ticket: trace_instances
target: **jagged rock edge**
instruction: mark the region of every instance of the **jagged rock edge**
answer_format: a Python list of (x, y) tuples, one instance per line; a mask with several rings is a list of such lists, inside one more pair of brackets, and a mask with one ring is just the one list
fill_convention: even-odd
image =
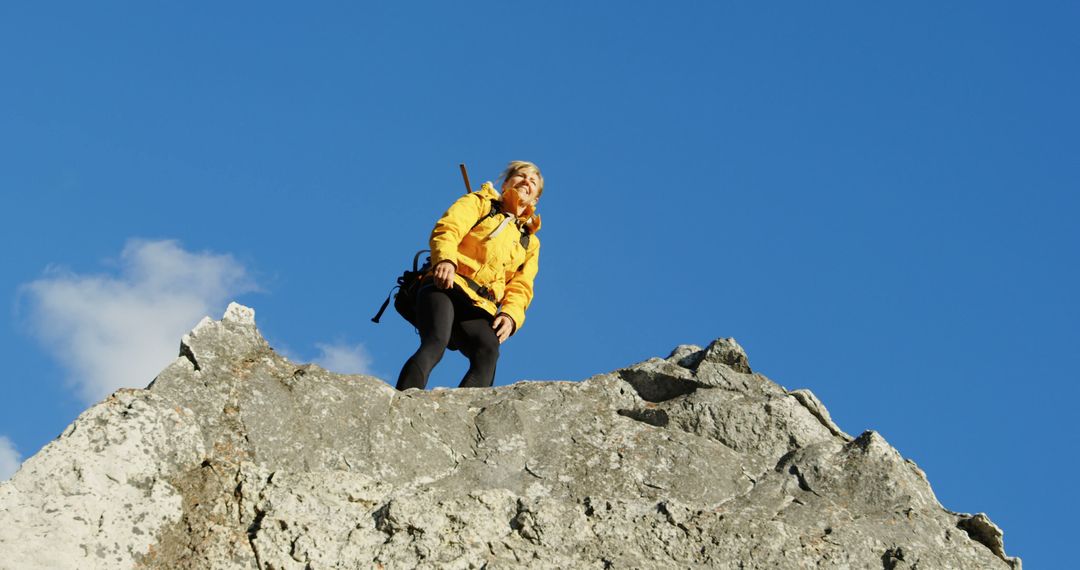
[[(975, 541), (987, 547), (992, 552), (1015, 568), (1018, 568), (1018, 559), (1005, 557), (1004, 553), (1000, 530), (982, 514), (958, 521), (957, 527), (963, 530)], [(825, 417), (817, 410), (797, 395), (790, 393), (787, 395), (793, 395), (800, 405), (801, 405), (816, 418), (835, 436), (842, 438), (846, 437), (848, 441), (854, 443), (851, 437), (839, 430), (837, 426)], [(253, 554), (256, 558), (256, 563), (260, 565), (258, 549), (254, 541), (255, 537), (261, 529), (260, 516), (265, 516), (266, 512), (256, 509), (250, 523), (246, 527), (249, 532), (249, 544)], [(634, 420), (649, 424), (655, 427), (664, 427), (651, 422), (647, 414), (641, 414), (641, 410), (616, 409), (616, 413)], [(250, 325), (254, 328), (253, 312), (248, 308), (249, 313), (235, 312), (231, 318), (227, 318), (223, 317), (222, 322), (226, 321), (243, 325)], [(187, 344), (188, 336), (185, 334), (185, 341), (181, 345), (181, 356), (190, 362), (195, 371), (199, 371), (200, 367), (191, 346)], [(243, 494), (242, 486), (238, 483), (236, 492), (242, 496), (237, 497), (237, 511), (240, 517), (240, 523), (242, 524), (246, 522), (242, 508)], [(985, 532), (986, 528), (982, 523), (982, 519), (991, 526), (998, 531), (997, 536), (988, 538)], [(239, 404), (238, 395), (234, 386), (230, 389), (229, 398), (230, 402)], [(239, 481), (243, 470), (243, 463), (236, 466), (236, 471), (233, 477), (234, 481)], [(698, 387), (705, 388), (715, 388), (716, 386), (698, 384), (689, 392), (675, 396), (675, 398), (693, 393)], [(200, 330), (209, 319), (203, 319), (191, 333), (193, 334)], [(519, 510), (512, 520), (516, 520), (524, 512), (519, 508), (523, 505), (521, 498), (518, 499)], [(800, 481), (799, 487), (812, 492), (808, 484), (801, 480)], [(798, 472), (798, 468), (795, 464), (790, 467), (796, 472), (793, 473), (798, 479), (803, 479)], [(227, 311), (226, 316), (233, 311), (235, 305), (241, 309), (247, 308), (235, 304), (230, 304), (229, 311)], [(257, 492), (260, 496), (259, 500), (253, 501), (256, 506), (261, 498), (262, 491), (265, 489), (265, 483)], [(244, 432), (243, 437), (248, 439), (247, 432), (247, 427), (242, 425)], [(472, 416), (473, 423), (483, 410)], [(663, 515), (665, 510), (661, 510), (661, 504), (656, 505), (658, 510)], [(273, 476), (272, 472), (264, 483), (269, 482)], [(208, 454), (204, 460), (204, 464), (209, 458), (210, 450), (207, 450)], [(870, 432), (864, 432), (864, 434), (856, 439), (861, 439)], [(810, 397), (816, 402), (816, 398), (810, 392)], [(386, 504), (387, 508), (390, 504), (391, 498)], [(901, 549), (897, 548), (897, 553), (902, 553)], [(238, 418), (238, 421), (243, 424), (242, 418)], [(659, 410), (661, 412), (666, 416), (666, 412)], [(619, 378), (624, 381), (626, 380), (620, 376)], [(74, 432), (74, 423), (71, 428)], [(736, 496), (723, 502), (734, 499)], [(670, 512), (666, 514), (671, 518)], [(820, 401), (815, 403), (820, 406)], [(188, 354), (184, 354), (185, 348)], [(696, 364), (700, 364), (703, 358)], [(636, 413), (637, 418), (633, 417)], [(479, 430), (479, 426), (475, 427)]]

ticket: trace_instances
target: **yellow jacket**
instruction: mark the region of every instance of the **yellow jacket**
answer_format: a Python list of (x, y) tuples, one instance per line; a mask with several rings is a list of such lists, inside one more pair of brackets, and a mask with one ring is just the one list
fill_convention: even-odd
[[(501, 313), (511, 316), (515, 325), (514, 332), (520, 329), (525, 320), (525, 313), (534, 295), (534, 280), (538, 270), (539, 241), (535, 233), (540, 229), (540, 219), (531, 205), (520, 220), (503, 212), (491, 217), (486, 217), (492, 210), (492, 200), (501, 199), (491, 182), (485, 182), (480, 190), (463, 196), (453, 203), (435, 225), (430, 238), (432, 267), (443, 261), (450, 261), (456, 265), (455, 283), (460, 286), (476, 305), (493, 315)], [(475, 291), (468, 283), (467, 278), (488, 289), (499, 302), (498, 306)], [(524, 231), (530, 234), (527, 250), (520, 242)]]

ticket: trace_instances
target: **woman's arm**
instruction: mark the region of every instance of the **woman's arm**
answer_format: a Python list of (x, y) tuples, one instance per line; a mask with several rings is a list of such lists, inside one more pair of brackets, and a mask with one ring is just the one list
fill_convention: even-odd
[(486, 205), (484, 200), (474, 193), (465, 195), (455, 201), (436, 223), (429, 240), (431, 252), (431, 261), (434, 268), (444, 261), (454, 264), (455, 270), (458, 264), (458, 246), (464, 237), (483, 213), (482, 208)]
[(539, 247), (539, 241), (534, 234), (530, 242), (525, 261), (507, 284), (504, 295), (499, 316), (504, 315), (512, 319), (513, 327), (510, 334), (516, 333), (524, 323), (526, 310), (530, 304), (534, 294), (534, 281), (538, 271)]

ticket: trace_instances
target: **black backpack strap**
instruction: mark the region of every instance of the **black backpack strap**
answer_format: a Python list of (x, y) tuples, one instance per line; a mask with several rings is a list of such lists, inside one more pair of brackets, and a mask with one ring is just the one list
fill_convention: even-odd
[(497, 304), (498, 302), (491, 290), (486, 287), (481, 285), (467, 276), (458, 274), (473, 291), (482, 297), (492, 302)]
[[(491, 199), (491, 209), (488, 214), (479, 218), (476, 223), (474, 223), (471, 229), (473, 229), (487, 219), (495, 216), (501, 213), (502, 207), (501, 201), (495, 199)], [(521, 235), (519, 242), (527, 251), (530, 240), (531, 231), (527, 228), (520, 229)]]
[(387, 308), (393, 294), (394, 289), (398, 289), (400, 286), (396, 286), (390, 290), (390, 293), (384, 302), (381, 306), (377, 313), (371, 320), (372, 322), (376, 323), (380, 322), (381, 317)]
[(420, 250), (414, 255), (413, 264), (413, 272), (422, 272), (429, 268), (430, 264), (430, 256), (427, 260), (423, 266), (418, 266), (419, 259), (423, 253), (430, 253), (431, 250), (423, 249), (425, 250)]
[(501, 203), (499, 200), (491, 199), (491, 209), (488, 214), (480, 217), (473, 225), (471, 229), (473, 229), (481, 223), (487, 219), (495, 216), (499, 214), (501, 210)]

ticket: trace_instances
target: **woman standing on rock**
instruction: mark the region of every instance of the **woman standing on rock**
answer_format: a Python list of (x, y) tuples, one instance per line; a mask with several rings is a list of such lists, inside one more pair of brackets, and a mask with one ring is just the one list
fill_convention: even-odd
[(397, 389), (424, 388), (432, 369), (441, 359), (446, 348), (457, 349), (469, 358), (470, 366), (459, 387), (487, 387), (492, 385), (501, 344), (520, 329), (533, 296), (533, 283), (538, 270), (539, 241), (535, 235), (540, 226), (540, 219), (534, 210), (543, 190), (543, 178), (535, 163), (512, 160), (502, 174), (501, 196), (488, 181), (478, 191), (470, 193), (455, 201), (435, 225), (430, 240), (432, 270), (424, 276), (416, 301), (416, 322), (421, 340), (420, 347), (405, 363), (399, 375)]

